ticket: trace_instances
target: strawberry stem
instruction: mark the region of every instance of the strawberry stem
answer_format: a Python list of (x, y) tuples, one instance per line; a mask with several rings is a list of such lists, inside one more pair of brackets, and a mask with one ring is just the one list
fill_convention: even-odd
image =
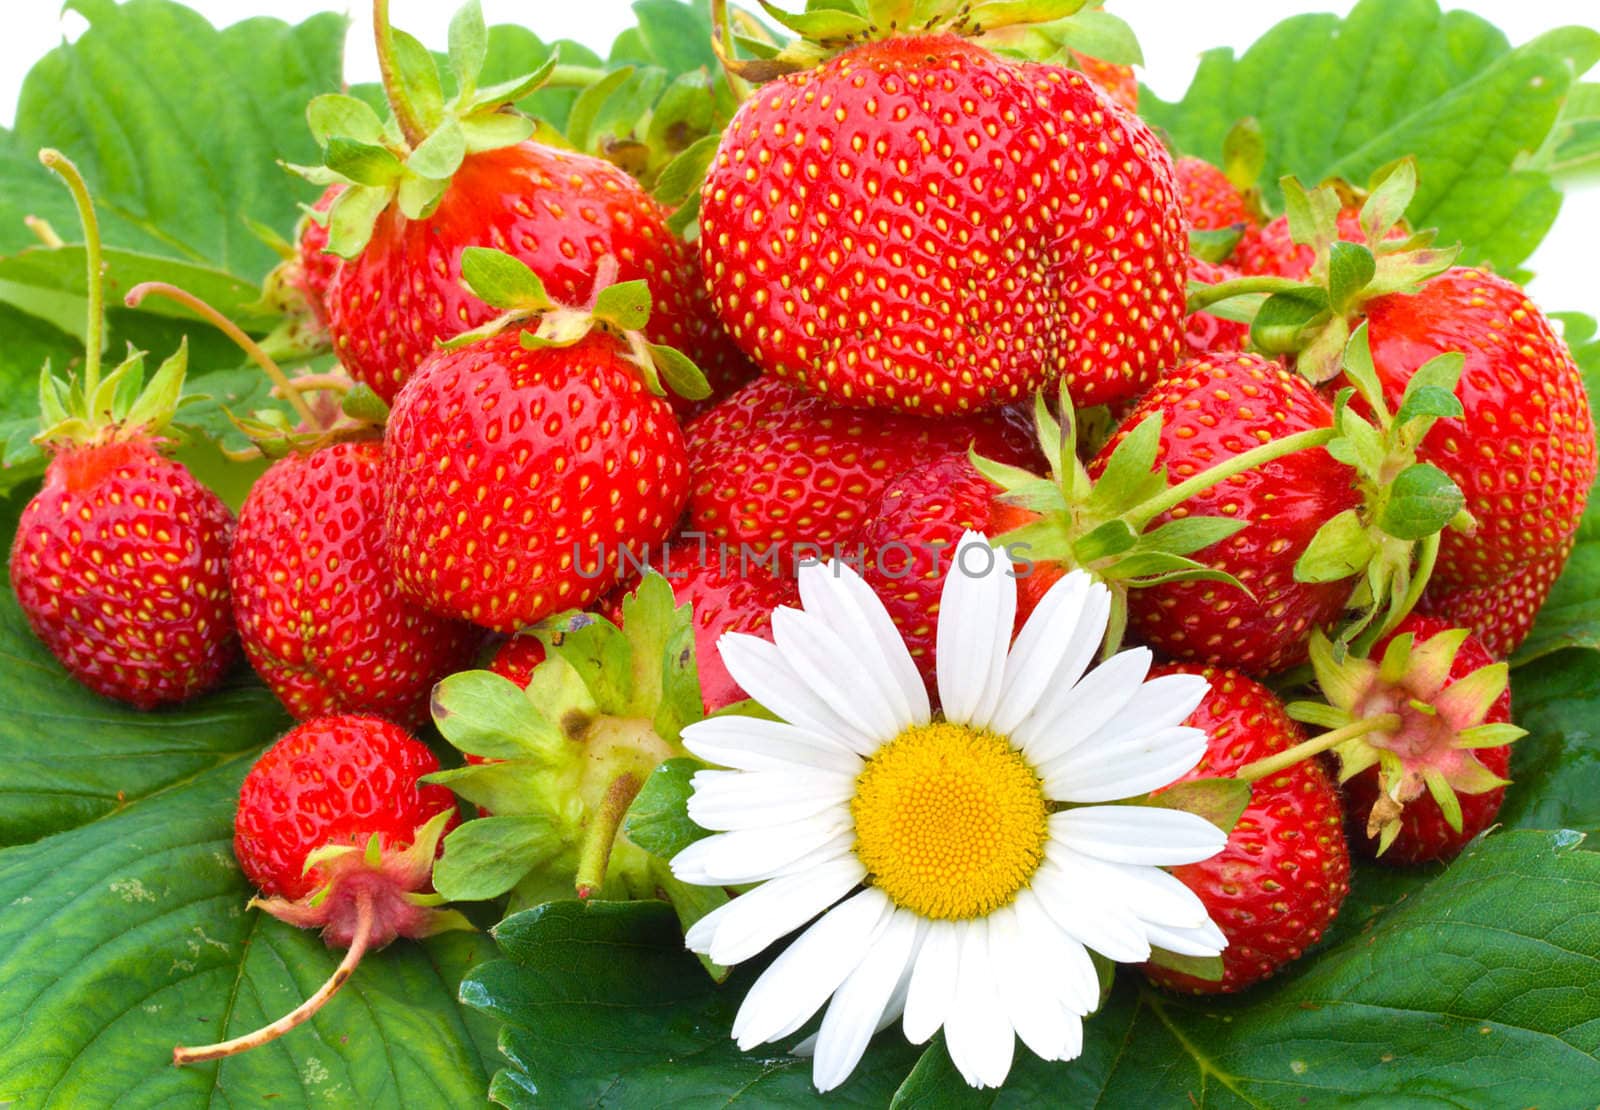
[(1189, 498), (1226, 480), (1263, 464), (1296, 452), (1324, 446), (1337, 436), (1332, 427), (1301, 432), (1260, 445), (1196, 475), (1135, 507), (1124, 518), (1137, 530), (1142, 530), (1151, 520), (1181, 504)]
[(1199, 284), (1189, 290), (1187, 297), (1187, 312), (1193, 314), (1223, 301), (1248, 294), (1263, 293), (1302, 292), (1306, 287), (1304, 282), (1272, 275), (1263, 275), (1235, 279), (1213, 285)]
[(173, 1053), (174, 1066), (178, 1066), (231, 1056), (272, 1041), (303, 1023), (315, 1014), (351, 977), (366, 951), (374, 925), (375, 911), (371, 892), (364, 889), (356, 892), (357, 923), (350, 947), (342, 961), (329, 978), (314, 994), (292, 1012), (253, 1032), (223, 1042), (191, 1048), (177, 1045)]
[(1233, 777), (1242, 781), (1253, 783), (1287, 769), (1306, 759), (1328, 750), (1344, 742), (1375, 731), (1398, 729), (1401, 723), (1398, 714), (1389, 713), (1356, 722), (1339, 729), (1332, 730), (1268, 757), (1254, 761), (1240, 768)]
[(1386, 620), (1380, 625), (1374, 626), (1356, 640), (1352, 647), (1356, 654), (1364, 656), (1377, 641), (1399, 626), (1414, 609), (1430, 579), (1439, 553), (1441, 533), (1435, 532), (1423, 538), (1419, 545), (1418, 561), (1405, 594), (1391, 610)]
[(418, 117), (398, 71), (394, 47), (394, 35), (389, 16), (389, 0), (373, 0), (373, 18), (377, 52), (383, 87), (396, 121), (407, 143), (413, 150), (427, 138), (427, 131)]
[[(74, 199), (85, 235), (88, 313), (85, 337), (85, 359), (83, 393), (86, 398), (94, 396), (100, 381), (101, 352), (104, 341), (104, 294), (102, 278), (102, 244), (97, 216), (85, 181), (75, 164), (61, 152), (52, 148), (44, 148), (38, 154), (40, 162), (63, 179)], [(91, 420), (100, 415), (91, 413)]]
[(613, 779), (587, 828), (581, 845), (576, 877), (576, 892), (578, 897), (585, 900), (596, 895), (603, 885), (615, 839), (628, 810), (643, 784), (641, 778), (630, 772), (626, 772)]
[(124, 298), (129, 307), (137, 307), (147, 295), (154, 294), (180, 303), (194, 311), (227, 335), (260, 367), (303, 421), (312, 429), (320, 432), (328, 429), (314, 413), (301, 395), (301, 388), (291, 381), (282, 370), (251, 337), (223, 314), (194, 294), (166, 282), (146, 282), (133, 287)]

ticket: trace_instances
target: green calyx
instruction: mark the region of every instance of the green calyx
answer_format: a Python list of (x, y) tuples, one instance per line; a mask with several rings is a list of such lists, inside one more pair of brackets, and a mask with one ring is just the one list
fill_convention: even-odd
[[(1379, 661), (1343, 652), (1318, 631), (1310, 641), (1311, 662), (1326, 702), (1296, 702), (1287, 706), (1291, 717), (1331, 730), (1272, 759), (1276, 761), (1329, 749), (1339, 758), (1341, 783), (1377, 765), (1380, 795), (1366, 821), (1367, 836), (1378, 838), (1380, 855), (1399, 833), (1402, 808), (1425, 793), (1434, 798), (1450, 827), (1460, 833), (1463, 819), (1457, 794), (1479, 794), (1507, 785), (1507, 781), (1488, 769), (1475, 754), (1476, 749), (1504, 746), (1524, 736), (1526, 731), (1508, 723), (1486, 723), (1486, 717), (1508, 686), (1508, 666), (1503, 662), (1486, 665), (1454, 681), (1449, 674), (1468, 631), (1452, 628), (1418, 644), (1411, 632), (1393, 637)], [(1240, 771), (1240, 777), (1250, 778), (1253, 765)]]
[(1432, 229), (1391, 240), (1389, 233), (1401, 223), (1416, 190), (1415, 164), (1408, 158), (1379, 170), (1359, 211), (1364, 244), (1340, 240), (1337, 217), (1351, 197), (1350, 190), (1331, 183), (1309, 191), (1291, 176), (1282, 180), (1287, 216), (1293, 242), (1312, 248), (1316, 258), (1305, 282), (1276, 277), (1252, 277), (1190, 290), (1189, 311), (1205, 309), (1234, 298), (1266, 296), (1250, 315), (1252, 345), (1268, 355), (1294, 355), (1299, 372), (1317, 384), (1337, 377), (1352, 324), (1366, 302), (1381, 295), (1416, 292), (1425, 281), (1451, 267), (1460, 247), (1435, 248)]
[[(1411, 374), (1397, 412), (1388, 409), (1372, 360), (1366, 323), (1360, 325), (1345, 346), (1342, 371), (1353, 386), (1340, 391), (1335, 403), (1335, 437), (1327, 446), (1330, 456), (1354, 469), (1365, 504), (1331, 518), (1318, 532), (1297, 563), (1294, 576), (1300, 582), (1328, 582), (1362, 576), (1350, 604), (1356, 615), (1342, 630), (1338, 643), (1360, 653), (1401, 622), (1416, 604), (1431, 572), (1443, 528), (1471, 531), (1475, 526), (1460, 488), (1438, 466), (1417, 460), (1418, 448), (1437, 419), (1461, 417), (1463, 409), (1455, 393), (1465, 359), (1457, 352), (1432, 359)], [(1359, 396), (1368, 415), (1358, 412), (1351, 402)]]
[(1233, 535), (1249, 523), (1235, 518), (1186, 516), (1150, 529), (1151, 522), (1203, 491), (1272, 459), (1325, 444), (1334, 436), (1331, 428), (1303, 432), (1261, 445), (1175, 485), (1169, 485), (1166, 467), (1157, 465), (1162, 424), (1159, 414), (1146, 417), (1119, 442), (1097, 481), (1078, 456), (1079, 422), (1064, 385), (1060, 397), (1061, 420), (1055, 419), (1040, 394), (1035, 401), (1035, 424), (1050, 472), (1046, 477), (971, 454), (974, 467), (1000, 489), (999, 500), (1037, 515), (1035, 519), (994, 539), (995, 546), (1023, 548), (1030, 560), (1086, 570), (1109, 587), (1114, 602), (1105, 646), (1108, 654), (1118, 649), (1127, 620), (1126, 599), (1129, 589), (1187, 580), (1220, 581), (1244, 590), (1239, 580), (1190, 556)]
[(558, 305), (549, 295), (541, 279), (523, 261), (491, 248), (467, 247), (461, 255), (462, 285), (479, 298), (502, 313), (481, 327), (454, 337), (443, 344), (446, 349), (457, 350), (519, 324), (534, 323), (534, 328), (522, 330), (521, 343), (526, 350), (572, 346), (598, 328), (612, 334), (628, 348), (628, 358), (652, 393), (665, 397), (667, 389), (688, 400), (700, 400), (710, 395), (709, 382), (690, 358), (671, 346), (649, 342), (642, 330), (648, 323), (653, 308), (647, 282), (640, 280), (615, 283), (616, 261), (608, 255), (598, 263), (591, 303), (581, 308)]
[(328, 250), (348, 259), (358, 256), (370, 239), (376, 219), (394, 202), (408, 219), (425, 219), (432, 213), (464, 159), (471, 154), (515, 145), (535, 135), (536, 124), (510, 107), (545, 83), (557, 66), (553, 55), (537, 71), (481, 89), (478, 83), (488, 52), (488, 35), (478, 0), (470, 0), (455, 16), (449, 28), (448, 59), (456, 80), (456, 94), (447, 100), (434, 57), (417, 39), (390, 26), (387, 0), (374, 0), (374, 16), (380, 65), (391, 114), (385, 121), (364, 101), (340, 93), (315, 97), (307, 107), (307, 122), (323, 150), (323, 165), (287, 167), (316, 184), (349, 186), (327, 213)]
[(107, 374), (101, 374), (105, 327), (102, 247), (97, 216), (87, 186), (78, 168), (61, 152), (47, 148), (39, 152), (40, 162), (63, 178), (76, 203), (85, 236), (88, 311), (83, 372), (63, 382), (46, 363), (38, 379), (41, 429), (32, 442), (51, 449), (146, 438), (174, 440), (181, 438), (172, 423), (181, 404), (198, 398), (182, 398), (182, 389), (187, 368), (187, 346), (185, 342), (145, 381), (145, 353), (130, 349), (125, 359)]
[(703, 717), (689, 605), (677, 606), (666, 579), (650, 573), (624, 602), (622, 628), (601, 616), (579, 613), (531, 629), (547, 647), (547, 659), (536, 669), (526, 690), (489, 671), (468, 671), (448, 677), (435, 688), (432, 716), (441, 733), (461, 751), (490, 761), (428, 776), (493, 814), (463, 824), (448, 836), (433, 879), (440, 893), (453, 900), (487, 899), (510, 893), (512, 911), (562, 897), (653, 898), (670, 889), (663, 860), (633, 842), (624, 827), (635, 799), (663, 761), (686, 756), (679, 740), (684, 727)]

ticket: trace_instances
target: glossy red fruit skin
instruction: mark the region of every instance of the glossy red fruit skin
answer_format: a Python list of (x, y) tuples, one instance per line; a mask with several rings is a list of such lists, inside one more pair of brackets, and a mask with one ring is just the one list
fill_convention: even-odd
[[(1230, 943), (1222, 955), (1224, 972), (1221, 981), (1209, 981), (1147, 964), (1145, 971), (1153, 981), (1170, 989), (1198, 994), (1233, 993), (1269, 977), (1319, 939), (1336, 916), (1349, 890), (1350, 861), (1338, 789), (1321, 760), (1313, 758), (1254, 784), (1251, 798), (1221, 853), (1207, 860), (1171, 869), (1173, 875), (1197, 893)], [(1271, 691), (1236, 671), (1188, 665), (1161, 665), (1152, 674), (1188, 673), (1205, 675), (1213, 689), (1187, 723), (1207, 732), (1208, 752), (1179, 782), (1230, 776), (1246, 764), (1291, 747), (1307, 738)]]
[(234, 852), (244, 874), (263, 894), (297, 900), (321, 886), (320, 869), (302, 873), (307, 853), (327, 845), (353, 845), (364, 849), (371, 835), (379, 835), (385, 848), (410, 846), (416, 829), (441, 812), (455, 810), (455, 797), (446, 787), (417, 783), (419, 777), (439, 770), (438, 760), (426, 746), (397, 725), (374, 716), (337, 715), (305, 721), (278, 740), (259, 758), (242, 782), (235, 820)]
[(1218, 230), (1238, 224), (1253, 225), (1252, 215), (1243, 197), (1221, 169), (1202, 159), (1191, 157), (1180, 157), (1173, 164), (1184, 213), (1191, 227), (1200, 230)]
[[(329, 235), (326, 225), (308, 217), (301, 222), (296, 247), (299, 266), (292, 279), (293, 284), (300, 290), (318, 322), (327, 325), (326, 297), (328, 289), (342, 260), (336, 255), (326, 252)], [(329, 186), (312, 206), (316, 212), (326, 213), (347, 187), (341, 182)]]
[[(1216, 581), (1181, 581), (1131, 590), (1128, 599), (1130, 626), (1139, 638), (1171, 658), (1267, 674), (1305, 661), (1310, 632), (1335, 620), (1349, 598), (1355, 582), (1301, 583), (1294, 581), (1294, 565), (1320, 527), (1338, 513), (1361, 505), (1353, 471), (1318, 448), (1285, 456), (1212, 487), (1152, 522), (1152, 528), (1182, 516), (1221, 516), (1251, 522), (1231, 537), (1190, 556), (1236, 577), (1252, 594)], [(1331, 425), (1332, 407), (1307, 381), (1276, 363), (1249, 353), (1190, 360), (1165, 376), (1139, 403), (1089, 467), (1098, 477), (1120, 440), (1151, 413), (1163, 416), (1158, 462), (1168, 468), (1170, 485), (1178, 483), (1270, 440)]]
[(973, 446), (984, 455), (1024, 465), (1035, 459), (1034, 437), (1023, 418), (1014, 410), (932, 419), (846, 408), (771, 377), (749, 384), (685, 427), (692, 477), (689, 499), (689, 527), (719, 544), (763, 550), (775, 545), (816, 544), (826, 549), (851, 532), (891, 478), (925, 461)]
[[(1239, 321), (1227, 320), (1206, 312), (1197, 312), (1186, 317), (1184, 333), (1185, 358), (1201, 357), (1210, 353), (1240, 352), (1247, 348), (1250, 332), (1249, 325)], [(1210, 284), (1218, 284), (1243, 276), (1229, 267), (1191, 258), (1189, 274), (1190, 280)]]
[(408, 726), (425, 722), (432, 685), (447, 675), (470, 665), (483, 633), (474, 626), (427, 612), (398, 590), (383, 541), (381, 440), (338, 443), (278, 460), (256, 483), (242, 507), (230, 557), (230, 582), (241, 639), (252, 667), (297, 720), (340, 713), (374, 713)]
[(692, 252), (665, 226), (666, 211), (623, 171), (601, 159), (527, 142), (467, 156), (430, 218), (410, 222), (394, 204), (378, 218), (371, 242), (357, 259), (343, 262), (327, 294), (328, 322), (337, 355), (350, 373), (388, 401), (440, 341), (486, 323), (500, 312), (474, 297), (460, 285), (460, 254), (467, 245), (503, 249), (530, 266), (559, 304), (586, 304), (592, 294), (597, 262), (606, 255), (617, 259), (617, 281), (644, 279), (650, 284), (653, 307), (646, 333), (652, 341), (674, 345), (697, 362), (716, 386), (748, 376), (748, 369), (710, 317)]
[[(530, 682), (534, 671), (548, 657), (544, 645), (537, 637), (530, 635), (517, 635), (509, 638), (501, 644), (489, 662), (487, 669), (514, 682), (520, 687), (526, 688)], [(478, 757), (469, 754), (466, 758), (470, 762), (480, 761)]]
[[(1308, 246), (1294, 243), (1290, 233), (1287, 216), (1280, 216), (1263, 225), (1249, 228), (1236, 246), (1229, 262), (1242, 274), (1249, 276), (1272, 275), (1301, 280), (1307, 276), (1315, 260), (1315, 252)], [(1340, 240), (1364, 245), (1366, 240), (1360, 224), (1359, 207), (1343, 209), (1336, 218)], [(1404, 228), (1396, 225), (1384, 237), (1392, 240), (1405, 239), (1408, 234)]]
[[(996, 487), (982, 476), (964, 454), (950, 453), (916, 466), (889, 483), (845, 546), (852, 554), (861, 549), (861, 573), (888, 610), (931, 694), (936, 695), (936, 637), (941, 592), (950, 568), (950, 557), (965, 530), (976, 530), (993, 538), (1036, 519), (1036, 514), (996, 500)], [(1041, 597), (1064, 573), (1059, 566), (1042, 562), (1026, 563), (1027, 552), (1016, 551), (1018, 600), (1014, 629), (1020, 629)], [(974, 572), (984, 569), (973, 563)]]
[(123, 441), (63, 450), (50, 461), (43, 486), (22, 511), (9, 559), (10, 583), (32, 630), (75, 679), (99, 694), (146, 709), (187, 700), (218, 686), (236, 659), (238, 647), (229, 599), (227, 555), (235, 518), (227, 506), (181, 464), (162, 455), (148, 441)]
[(703, 189), (699, 248), (713, 303), (727, 330), (763, 372), (793, 380), (840, 403), (938, 415), (1014, 403), (1065, 378), (1078, 405), (1108, 403), (1137, 392), (1177, 353), (1182, 325), (1187, 241), (1169, 157), (1145, 125), (1113, 104), (1082, 74), (1056, 66), (1011, 63), (952, 35), (923, 35), (871, 43), (845, 51), (818, 68), (773, 80), (745, 102), (725, 132)]
[[(1456, 794), (1462, 811), (1462, 832), (1452, 831), (1434, 799), (1427, 793), (1405, 804), (1400, 816), (1401, 830), (1380, 860), (1388, 864), (1411, 865), (1452, 858), (1474, 837), (1492, 824), (1506, 793), (1502, 786), (1480, 794)], [(1376, 765), (1354, 776), (1344, 785), (1351, 840), (1358, 851), (1369, 858), (1375, 856), (1378, 840), (1365, 835), (1366, 820), (1378, 795), (1378, 770)], [(1373, 647), (1370, 658), (1380, 659), (1393, 637), (1412, 632), (1417, 644), (1457, 626), (1441, 619), (1413, 614)], [(1469, 635), (1462, 645), (1450, 670), (1450, 683), (1498, 660), (1481, 641)], [(1478, 749), (1473, 752), (1491, 772), (1508, 779), (1512, 745)], [(1483, 724), (1506, 723), (1511, 720), (1511, 700), (1509, 686), (1490, 708)]]
[(1418, 294), (1378, 297), (1364, 306), (1374, 363), (1388, 403), (1395, 406), (1413, 372), (1430, 358), (1449, 351), (1463, 351), (1466, 361), (1457, 391), (1464, 417), (1438, 419), (1419, 448), (1418, 459), (1437, 465), (1459, 485), (1478, 526), (1472, 536), (1452, 529), (1444, 531), (1433, 581), (1441, 590), (1494, 586), (1531, 563), (1554, 557), (1575, 533), (1596, 475), (1595, 429), (1582, 376), (1562, 340), (1555, 335), (1546, 317), (1513, 282), (1475, 269), (1454, 268), (1428, 281)]
[(619, 580), (622, 545), (642, 554), (660, 544), (676, 525), (688, 491), (688, 463), (679, 426), (667, 402), (645, 389), (618, 339), (597, 330), (569, 347), (523, 350), (519, 329), (513, 329), (432, 358), (398, 395), (387, 423), (382, 477), (389, 557), (401, 587), (436, 612), (509, 633), (564, 609), (585, 608)]
[(1507, 658), (1521, 645), (1531, 631), (1538, 615), (1571, 554), (1576, 539), (1570, 539), (1560, 551), (1529, 564), (1502, 581), (1486, 587), (1450, 590), (1431, 585), (1424, 593), (1418, 607), (1419, 613), (1440, 618), (1455, 627), (1467, 627), (1496, 658)]
[(1131, 66), (1115, 64), (1072, 50), (1071, 54), (1079, 69), (1097, 85), (1101, 93), (1131, 114), (1137, 112), (1139, 87), (1137, 79)]

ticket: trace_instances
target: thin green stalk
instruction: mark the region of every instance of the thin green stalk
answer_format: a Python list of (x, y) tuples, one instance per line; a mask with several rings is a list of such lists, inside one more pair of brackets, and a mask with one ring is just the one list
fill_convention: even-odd
[(85, 181), (75, 164), (61, 152), (52, 148), (44, 148), (39, 153), (39, 162), (63, 178), (72, 195), (84, 229), (87, 266), (87, 283), (88, 315), (85, 342), (85, 362), (82, 394), (87, 398), (94, 396), (100, 380), (102, 346), (104, 342), (104, 293), (102, 275), (102, 244), (97, 216)]
[(375, 39), (382, 83), (392, 111), (406, 141), (414, 149), (427, 138), (427, 132), (410, 101), (399, 75), (395, 58), (393, 29), (389, 17), (389, 0), (373, 0), (373, 15)]
[(1397, 729), (1401, 723), (1398, 715), (1390, 713), (1353, 723), (1342, 728), (1327, 732), (1281, 752), (1247, 764), (1236, 771), (1233, 778), (1252, 783), (1287, 769), (1306, 759), (1328, 750), (1344, 742), (1375, 731)]
[(1124, 517), (1137, 530), (1142, 530), (1151, 520), (1181, 504), (1189, 498), (1226, 480), (1263, 464), (1296, 452), (1324, 446), (1337, 435), (1332, 427), (1297, 433), (1256, 447), (1188, 479), (1141, 504)]
[(613, 780), (587, 827), (580, 849), (576, 878), (576, 891), (579, 899), (588, 899), (598, 894), (603, 885), (616, 836), (634, 799), (643, 785), (641, 779), (631, 772), (624, 772)]
[(552, 69), (540, 89), (585, 89), (595, 84), (608, 75), (608, 70), (597, 67), (557, 64)]
[(1307, 290), (1306, 282), (1270, 275), (1239, 278), (1213, 285), (1201, 284), (1190, 290), (1187, 297), (1187, 312), (1192, 313), (1197, 312), (1223, 301), (1254, 293), (1266, 293), (1303, 292)]

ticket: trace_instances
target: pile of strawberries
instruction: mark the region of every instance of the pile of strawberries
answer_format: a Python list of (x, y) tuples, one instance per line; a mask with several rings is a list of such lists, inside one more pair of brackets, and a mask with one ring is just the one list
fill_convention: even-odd
[(480, 662), (526, 685), (563, 614), (590, 610), (620, 621), (622, 596), (653, 571), (693, 610), (694, 648), (707, 713), (743, 699), (714, 649), (723, 631), (765, 632), (773, 607), (796, 603), (795, 565), (835, 557), (858, 567), (884, 600), (928, 679), (945, 555), (966, 528), (987, 532), (1019, 565), (1019, 627), (1050, 583), (1081, 566), (1113, 588), (1113, 630), (1213, 684), (1195, 718), (1212, 747), (1191, 778), (1243, 777), (1254, 791), (1221, 856), (1179, 870), (1230, 939), (1221, 979), (1155, 966), (1158, 982), (1193, 991), (1237, 990), (1270, 974), (1321, 936), (1347, 891), (1349, 844), (1394, 863), (1448, 858), (1494, 819), (1513, 741), (1504, 659), (1522, 641), (1568, 554), (1596, 471), (1594, 427), (1578, 369), (1545, 315), (1509, 280), (1466, 267), (1403, 222), (1414, 177), (1405, 163), (1367, 189), (1286, 185), (1297, 216), (1263, 219), (1259, 196), (1198, 159), (1174, 159), (1136, 114), (1130, 72), (1080, 57), (1035, 63), (993, 53), (956, 7), (919, 35), (844, 34), (728, 73), (746, 97), (709, 158), (692, 242), (673, 232), (669, 210), (611, 162), (538, 143), (510, 107), (540, 76), (484, 89), (464, 70), (455, 100), (427, 96), (414, 51), (385, 68), (391, 121), (350, 97), (320, 97), (309, 113), (327, 158), (305, 174), (326, 187), (284, 272), (343, 371), (284, 381), (299, 424), (257, 431), (275, 460), (234, 515), (164, 452), (177, 389), (159, 374), (144, 395), (97, 380), (45, 390), (50, 468), (11, 549), (11, 581), (35, 631), (71, 673), (97, 692), (146, 709), (195, 697), (223, 681), (238, 648), (300, 724), (247, 778), (238, 821), (240, 862), (278, 914), (362, 947), (443, 927), (426, 874), (451, 797), (416, 780), (439, 763), (399, 728), (424, 725), (434, 684)]

